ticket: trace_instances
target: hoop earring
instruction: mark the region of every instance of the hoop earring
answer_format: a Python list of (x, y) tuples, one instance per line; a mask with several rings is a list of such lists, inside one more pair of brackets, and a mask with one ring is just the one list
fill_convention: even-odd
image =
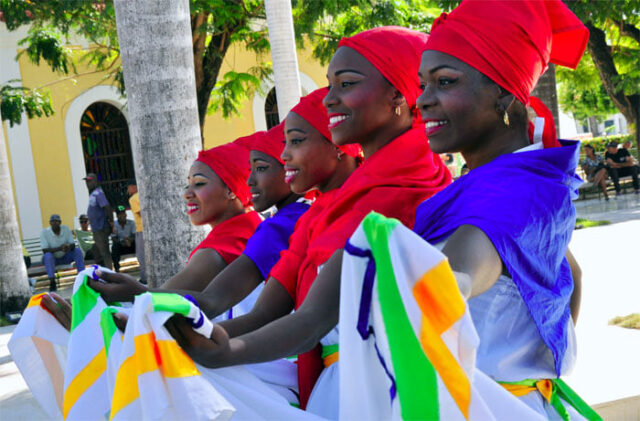
[(401, 110), (400, 106), (396, 106), (394, 110), (395, 114), (398, 116), (402, 115), (401, 114)]
[(510, 126), (510, 123), (508, 114), (506, 110), (505, 109), (503, 116), (503, 121), (506, 127)]

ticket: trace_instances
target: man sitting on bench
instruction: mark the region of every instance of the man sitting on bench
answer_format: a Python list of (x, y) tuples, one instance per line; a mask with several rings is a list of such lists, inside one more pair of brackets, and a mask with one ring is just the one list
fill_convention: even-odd
[(57, 213), (50, 216), (50, 227), (43, 229), (40, 236), (42, 250), (43, 252), (43, 263), (50, 281), (50, 291), (55, 291), (57, 288), (55, 274), (55, 265), (68, 264), (75, 261), (77, 271), (81, 271), (85, 269), (83, 257), (81, 250), (75, 247), (75, 243), (70, 230), (67, 226), (61, 225), (61, 218)]
[(133, 220), (127, 219), (126, 210), (124, 206), (117, 206), (116, 211), (117, 221), (114, 226), (114, 232), (112, 235), (112, 248), (111, 255), (116, 273), (119, 272), (120, 267), (119, 260), (122, 255), (131, 253), (135, 253), (135, 238), (136, 226)]
[(614, 184), (617, 197), (620, 193), (619, 177), (622, 177), (631, 175), (635, 194), (640, 194), (640, 187), (639, 178), (640, 168), (634, 161), (627, 149), (623, 148), (618, 149), (618, 144), (615, 140), (607, 144), (607, 151), (605, 155), (606, 161), (609, 166), (608, 172)]

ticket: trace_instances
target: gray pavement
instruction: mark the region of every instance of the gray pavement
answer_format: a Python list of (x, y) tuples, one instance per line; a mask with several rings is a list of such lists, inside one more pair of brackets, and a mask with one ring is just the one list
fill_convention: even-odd
[[(570, 247), (582, 268), (583, 274), (582, 302), (576, 330), (578, 345), (578, 359), (573, 373), (565, 378), (566, 382), (592, 406), (604, 403), (627, 398), (626, 407), (633, 414), (631, 418), (617, 416), (616, 408), (605, 419), (640, 419), (640, 331), (607, 325), (611, 318), (640, 311), (640, 271), (638, 267), (640, 228), (640, 196), (631, 193), (609, 201), (594, 199), (575, 202), (578, 217), (612, 221), (611, 225), (575, 230)], [(6, 346), (14, 326), (0, 328), (0, 421), (47, 419), (45, 415), (33, 398), (10, 356)], [(60, 290), (63, 296), (71, 296), (71, 282), (64, 282)]]
[(640, 195), (630, 192), (614, 198), (614, 193), (612, 193), (612, 197), (609, 201), (605, 201), (604, 198), (598, 199), (581, 200), (573, 202), (577, 211), (578, 217), (586, 218), (596, 220), (608, 220), (613, 223), (622, 222), (632, 220), (640, 220)]

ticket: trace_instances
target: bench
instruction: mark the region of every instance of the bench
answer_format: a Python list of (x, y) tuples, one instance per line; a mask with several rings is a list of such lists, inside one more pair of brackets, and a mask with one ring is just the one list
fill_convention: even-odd
[[(27, 270), (29, 278), (37, 278), (37, 280), (43, 280), (48, 279), (46, 276), (46, 271), (42, 261), (43, 254), (39, 237), (33, 238), (23, 239), (23, 244), (31, 259), (31, 267)], [(68, 264), (56, 265), (55, 268), (57, 278), (65, 276), (71, 276), (77, 274), (75, 266), (75, 262)], [(135, 254), (128, 254), (120, 256), (122, 261), (135, 256)], [(95, 263), (93, 260), (85, 260), (85, 265), (88, 266)], [(77, 239), (75, 239), (76, 247), (80, 247)], [(109, 240), (109, 245), (111, 248), (111, 237)]]

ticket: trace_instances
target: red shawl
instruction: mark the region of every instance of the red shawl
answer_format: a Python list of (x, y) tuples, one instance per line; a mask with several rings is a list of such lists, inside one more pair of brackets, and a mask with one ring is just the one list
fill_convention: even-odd
[[(282, 254), (281, 260), (276, 264), (271, 273), (291, 294), (297, 308), (301, 305), (318, 272), (318, 267), (326, 262), (336, 250), (342, 248), (365, 216), (372, 211), (396, 218), (409, 227), (413, 226), (417, 206), (426, 199), (443, 189), (451, 182), (451, 176), (439, 157), (431, 152), (423, 126), (419, 125), (411, 129), (376, 152), (358, 168), (352, 174), (340, 188), (321, 196), (300, 220), (290, 241), (290, 249)], [(318, 348), (310, 352), (299, 355), (298, 364), (299, 386), (301, 405), (305, 406), (311, 391), (322, 369), (322, 362)]]
[(247, 241), (253, 234), (257, 227), (263, 220), (257, 212), (251, 211), (230, 218), (215, 226), (208, 235), (190, 254), (189, 259), (200, 249), (208, 248), (213, 249), (220, 255), (227, 264), (233, 262), (244, 250)]

